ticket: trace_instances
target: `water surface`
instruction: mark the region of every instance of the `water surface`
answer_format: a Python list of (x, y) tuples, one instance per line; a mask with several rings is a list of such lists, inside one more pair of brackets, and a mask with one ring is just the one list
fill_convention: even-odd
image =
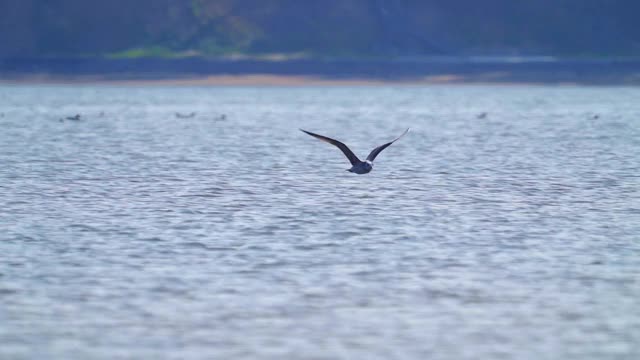
[[(4, 86), (0, 94), (0, 359), (233, 359), (640, 359), (640, 88), (539, 87), (508, 86), (209, 88)], [(297, 131), (300, 127), (345, 141), (360, 156), (400, 134), (408, 126), (412, 131), (377, 157), (373, 172), (360, 176), (344, 171), (350, 166), (339, 150)], [(173, 114), (198, 112), (195, 118), (178, 120)], [(82, 121), (59, 121), (79, 112)]]

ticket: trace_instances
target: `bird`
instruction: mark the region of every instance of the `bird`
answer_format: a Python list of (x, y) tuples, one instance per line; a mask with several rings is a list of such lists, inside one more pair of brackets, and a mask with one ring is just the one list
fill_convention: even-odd
[(81, 117), (80, 114), (76, 114), (75, 116), (70, 116), (66, 117), (66, 120), (72, 120), (79, 121)]
[(192, 118), (196, 116), (196, 113), (194, 112), (192, 112), (188, 114), (183, 114), (176, 112), (175, 115), (178, 118), (184, 118), (182, 119), (188, 118)]
[(488, 113), (487, 112), (483, 112), (479, 114), (475, 117), (478, 119), (485, 119), (487, 117)]
[(372, 169), (374, 160), (383, 150), (408, 133), (409, 129), (408, 127), (401, 135), (392, 141), (379, 146), (372, 150), (367, 157), (365, 161), (361, 161), (344, 143), (331, 138), (320, 135), (301, 129), (301, 131), (320, 140), (338, 147), (344, 154), (350, 162), (352, 166), (351, 168), (346, 170), (347, 171), (358, 174), (368, 174)]

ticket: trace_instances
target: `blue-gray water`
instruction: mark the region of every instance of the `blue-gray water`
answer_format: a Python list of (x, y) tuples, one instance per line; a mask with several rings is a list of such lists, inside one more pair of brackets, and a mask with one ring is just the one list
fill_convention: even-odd
[[(0, 86), (0, 359), (636, 359), (640, 358), (640, 88), (608, 88), (499, 86), (248, 88), (42, 87)], [(344, 140), (360, 157), (408, 128), (412, 131), (377, 157), (373, 172), (360, 176), (345, 171), (349, 163), (336, 148), (297, 131), (302, 128)], [(177, 119), (173, 113), (198, 112), (193, 119)], [(83, 120), (59, 122), (59, 118), (81, 113)]]

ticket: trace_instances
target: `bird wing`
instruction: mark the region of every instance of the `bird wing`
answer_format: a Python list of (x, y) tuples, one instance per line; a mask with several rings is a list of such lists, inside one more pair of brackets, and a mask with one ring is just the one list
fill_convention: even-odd
[(373, 150), (371, 152), (367, 157), (366, 160), (373, 162), (380, 152), (381, 152), (386, 148), (401, 138), (408, 133), (409, 129), (410, 128), (407, 128), (404, 133), (392, 141), (377, 147)]
[(299, 129), (303, 132), (320, 140), (331, 144), (339, 148), (344, 154), (348, 159), (352, 165), (356, 165), (356, 164), (361, 162), (357, 156), (343, 143), (339, 141), (320, 135), (301, 129)]

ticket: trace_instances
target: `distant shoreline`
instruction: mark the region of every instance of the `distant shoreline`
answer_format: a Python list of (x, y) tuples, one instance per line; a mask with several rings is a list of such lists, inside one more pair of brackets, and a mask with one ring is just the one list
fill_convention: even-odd
[(240, 87), (245, 86), (285, 87), (290, 86), (409, 86), (432, 85), (506, 85), (540, 85), (551, 84), (561, 86), (594, 85), (603, 85), (612, 86), (617, 85), (640, 86), (640, 82), (635, 83), (623, 82), (591, 82), (587, 83), (564, 81), (538, 81), (532, 82), (503, 79), (499, 81), (470, 79), (465, 79), (454, 74), (431, 77), (408, 79), (387, 79), (383, 80), (368, 78), (328, 78), (309, 76), (277, 75), (267, 74), (232, 75), (217, 75), (201, 77), (178, 77), (174, 78), (160, 77), (153, 79), (127, 78), (115, 78), (96, 76), (72, 77), (67, 76), (63, 77), (46, 74), (34, 74), (34, 75), (9, 78), (0, 78), (0, 85), (68, 85), (125, 86), (234, 86)]
[(521, 60), (517, 61), (496, 59), (480, 61), (460, 59), (358, 60), (290, 60), (278, 61), (256, 60), (229, 60), (196, 58), (178, 59), (57, 59), (0, 59), (0, 83), (9, 84), (92, 84), (135, 85), (214, 86), (252, 86), (362, 85), (479, 84), (546, 84), (569, 85), (640, 85), (640, 60)]

